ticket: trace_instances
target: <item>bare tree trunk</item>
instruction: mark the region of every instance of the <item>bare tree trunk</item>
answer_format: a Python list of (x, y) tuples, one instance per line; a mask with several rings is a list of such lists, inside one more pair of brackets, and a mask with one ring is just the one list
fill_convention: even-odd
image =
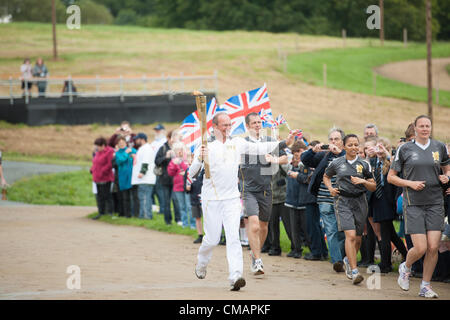
[(53, 40), (53, 58), (55, 61), (58, 57), (57, 50), (56, 29), (56, 11), (55, 0), (52, 0), (52, 22)]
[(384, 0), (379, 0), (380, 14), (380, 40), (381, 46), (384, 46)]
[(427, 52), (427, 76), (428, 98), (428, 116), (433, 120), (433, 115), (432, 94), (432, 58), (431, 60), (432, 54), (432, 30), (431, 21), (432, 17), (431, 10), (431, 0), (426, 0), (426, 30)]

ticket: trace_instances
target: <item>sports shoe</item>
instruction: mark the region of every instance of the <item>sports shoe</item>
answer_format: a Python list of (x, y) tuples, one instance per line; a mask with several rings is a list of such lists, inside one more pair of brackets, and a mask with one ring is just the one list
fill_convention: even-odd
[(420, 297), (431, 298), (437, 298), (439, 297), (437, 293), (436, 293), (432, 290), (431, 285), (427, 285), (420, 288), (419, 295)]
[(244, 278), (240, 277), (239, 276), (231, 285), (231, 291), (238, 291), (247, 284)]
[(294, 257), (295, 252), (296, 251), (292, 250), (285, 256), (290, 257)]
[(204, 279), (206, 276), (206, 267), (201, 267), (197, 265), (196, 264), (195, 273), (198, 279)]
[(397, 281), (399, 286), (404, 290), (407, 291), (409, 290), (409, 278), (411, 274), (411, 272), (407, 272), (405, 262), (403, 263), (401, 263), (398, 269), (399, 274), (398, 281)]
[(358, 272), (356, 273), (352, 273), (352, 282), (355, 286), (356, 285), (360, 283), (364, 280), (363, 276)]
[(203, 235), (198, 235), (198, 238), (192, 242), (195, 244), (202, 243)]
[(281, 249), (270, 249), (268, 253), (269, 256), (281, 256)]
[(251, 253), (251, 260), (252, 262), (251, 267), (251, 271), (255, 276), (264, 274), (263, 266), (262, 261), (261, 259), (255, 259), (255, 256), (254, 258), (253, 253)]
[(261, 259), (257, 259), (255, 262), (255, 267), (256, 271), (254, 273), (255, 276), (259, 275), (263, 275), (264, 273), (264, 271), (262, 261)]
[(311, 261), (319, 261), (321, 260), (321, 256), (316, 256), (311, 253), (307, 253), (303, 258), (306, 260)]
[(347, 257), (344, 257), (343, 261), (345, 269), (345, 273), (348, 279), (353, 280), (352, 271), (352, 270)]
[(344, 266), (342, 261), (338, 261), (334, 263), (333, 266), (334, 271), (339, 272), (345, 272)]

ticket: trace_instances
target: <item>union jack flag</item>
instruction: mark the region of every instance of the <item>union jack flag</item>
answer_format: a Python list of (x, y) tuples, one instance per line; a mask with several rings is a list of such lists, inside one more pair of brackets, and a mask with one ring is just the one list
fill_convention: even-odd
[(270, 109), (261, 109), (261, 111), (259, 113), (260, 116), (263, 121), (263, 127), (270, 127), (272, 128), (277, 127), (277, 124), (273, 118), (272, 114)]
[(272, 113), (271, 111), (268, 93), (266, 83), (262, 87), (239, 94), (228, 99), (225, 103), (220, 106), (222, 108), (227, 112), (231, 119), (232, 124), (231, 135), (238, 135), (246, 132), (245, 121), (245, 116), (250, 113), (253, 112), (259, 113), (263, 108), (265, 113)]
[(276, 119), (277, 120), (275, 120), (278, 125), (279, 126), (283, 124), (286, 124), (287, 122), (285, 118), (284, 119), (283, 115), (280, 114)]

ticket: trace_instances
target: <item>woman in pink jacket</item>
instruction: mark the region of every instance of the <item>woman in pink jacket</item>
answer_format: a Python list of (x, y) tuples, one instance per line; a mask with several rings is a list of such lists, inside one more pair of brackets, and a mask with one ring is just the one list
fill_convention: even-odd
[(190, 198), (189, 194), (186, 190), (186, 172), (189, 167), (184, 146), (182, 143), (177, 143), (173, 145), (173, 150), (175, 154), (175, 158), (171, 160), (167, 168), (168, 174), (173, 177), (173, 192), (175, 199), (179, 206), (181, 215), (182, 225), (184, 228), (189, 226), (193, 229), (195, 229), (195, 219), (192, 218)]
[(112, 162), (114, 154), (114, 149), (108, 146), (105, 138), (101, 137), (95, 140), (94, 144), (96, 150), (92, 161), (93, 163), (91, 170), (92, 176), (97, 188), (97, 197), (98, 215), (92, 219), (99, 219), (104, 213), (112, 214), (112, 209), (113, 205), (111, 191), (111, 185), (114, 180), (114, 175), (112, 166)]

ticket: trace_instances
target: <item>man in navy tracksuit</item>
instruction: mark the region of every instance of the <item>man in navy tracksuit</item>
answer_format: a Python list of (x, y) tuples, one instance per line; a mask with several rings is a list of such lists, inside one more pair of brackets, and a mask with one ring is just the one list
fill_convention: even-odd
[[(329, 132), (329, 145), (317, 144), (311, 149), (305, 152), (301, 156), (301, 160), (304, 165), (315, 169), (308, 187), (308, 191), (316, 197), (327, 238), (331, 260), (333, 264), (333, 269), (337, 272), (344, 272), (343, 256), (345, 258), (345, 236), (343, 232), (338, 231), (337, 221), (334, 210), (334, 202), (333, 198), (323, 182), (323, 175), (330, 162), (336, 158), (345, 155), (345, 151), (343, 147), (343, 139), (345, 135), (341, 129), (337, 128), (332, 128)], [(332, 177), (331, 181), (333, 186), (335, 186), (336, 177)]]
[(310, 238), (310, 253), (304, 256), (305, 260), (328, 260), (328, 251), (324, 237), (324, 233), (320, 225), (320, 213), (316, 198), (316, 197), (307, 191), (308, 189), (309, 181), (314, 171), (314, 170), (306, 166), (300, 162), (298, 174), (296, 174), (296, 178), (299, 185), (299, 203), (301, 206), (305, 206), (307, 227), (307, 232)]

